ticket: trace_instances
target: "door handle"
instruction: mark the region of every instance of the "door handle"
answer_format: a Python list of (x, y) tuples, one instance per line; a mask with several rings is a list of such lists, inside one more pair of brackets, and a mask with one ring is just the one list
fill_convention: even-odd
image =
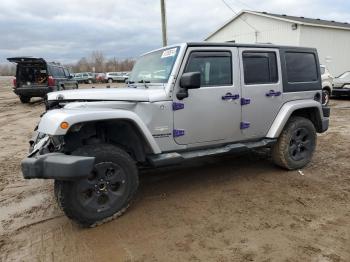
[(275, 92), (277, 91), (271, 90), (267, 93), (266, 94), (267, 97), (280, 96), (281, 94), (281, 92), (279, 91)]
[(239, 97), (239, 94), (234, 94), (234, 95), (230, 93), (226, 93), (226, 95), (222, 96), (222, 100), (234, 100), (239, 99), (240, 95)]

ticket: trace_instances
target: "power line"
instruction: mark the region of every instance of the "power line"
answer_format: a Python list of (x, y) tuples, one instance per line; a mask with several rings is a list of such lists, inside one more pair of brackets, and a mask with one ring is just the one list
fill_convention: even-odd
[(255, 8), (247, 4), (246, 3), (239, 0), (231, 0), (231, 1), (240, 3), (242, 5), (247, 7), (252, 10), (255, 10)]
[(239, 13), (234, 10), (225, 0), (222, 0), (222, 1), (226, 6), (227, 7), (236, 15), (237, 19), (239, 19), (245, 23), (252, 29), (254, 30), (255, 36), (255, 41), (257, 44), (258, 37), (258, 33), (259, 33), (258, 29), (253, 26), (239, 16)]
[(240, 19), (250, 27), (254, 30), (257, 31), (258, 31), (255, 27), (249, 24), (248, 22), (238, 16), (238, 13), (239, 12), (237, 12), (224, 0), (221, 1), (227, 6), (225, 7), (227, 7), (237, 16), (239, 17), (236, 18)]

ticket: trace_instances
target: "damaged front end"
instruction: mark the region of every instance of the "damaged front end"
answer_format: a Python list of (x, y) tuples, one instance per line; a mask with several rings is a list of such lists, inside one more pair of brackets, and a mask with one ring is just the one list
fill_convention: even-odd
[(38, 178), (45, 179), (68, 180), (75, 180), (87, 177), (91, 174), (95, 161), (95, 157), (76, 156), (63, 153), (63, 149), (64, 141), (62, 136), (51, 136), (41, 133), (37, 133), (31, 141), (31, 151), (27, 157), (21, 163), (22, 172), (25, 179), (29, 179)]

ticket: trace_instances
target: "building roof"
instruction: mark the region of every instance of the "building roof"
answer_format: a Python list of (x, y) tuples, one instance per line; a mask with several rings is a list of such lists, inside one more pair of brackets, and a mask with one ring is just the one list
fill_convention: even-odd
[(260, 12), (247, 10), (243, 10), (240, 12), (235, 16), (214, 32), (208, 36), (205, 40), (209, 39), (212, 36), (245, 13), (262, 16), (267, 17), (273, 19), (304, 25), (320, 27), (332, 28), (337, 29), (350, 30), (350, 23), (346, 22), (339, 22), (327, 20), (325, 20), (317, 18), (308, 18), (300, 16), (300, 17), (296, 16), (292, 16), (284, 14), (276, 14), (265, 12)]
[(297, 23), (306, 24), (318, 25), (320, 26), (341, 27), (345, 29), (350, 29), (350, 24), (347, 22), (341, 22), (326, 20), (321, 19), (317, 18), (308, 18), (301, 16), (300, 17), (296, 16), (292, 16), (284, 14), (276, 14), (264, 12), (252, 12), (254, 13), (258, 13), (264, 15), (272, 16), (278, 19), (285, 19), (293, 21)]

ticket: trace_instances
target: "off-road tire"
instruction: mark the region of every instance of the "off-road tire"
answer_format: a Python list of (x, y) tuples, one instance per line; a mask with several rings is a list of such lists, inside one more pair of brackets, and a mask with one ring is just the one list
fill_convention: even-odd
[(29, 103), (31, 98), (26, 96), (21, 96), (19, 97), (22, 104), (23, 102), (24, 104)]
[(322, 104), (323, 106), (327, 106), (329, 103), (331, 95), (330, 91), (327, 89), (323, 89), (322, 92)]
[(111, 163), (117, 165), (124, 172), (125, 178), (122, 182), (123, 192), (115, 204), (102, 211), (93, 210), (89, 207), (85, 208), (81, 203), (78, 187), (84, 180), (70, 181), (62, 181), (56, 180), (54, 188), (56, 198), (59, 205), (66, 215), (68, 217), (83, 227), (93, 227), (104, 223), (120, 216), (126, 211), (137, 189), (139, 181), (138, 178), (138, 171), (134, 160), (123, 150), (119, 147), (107, 144), (102, 144), (98, 145), (89, 145), (81, 147), (72, 153), (73, 155), (86, 156), (93, 156), (96, 158), (94, 172), (96, 171), (96, 166)]
[[(272, 158), (274, 163), (279, 166), (286, 169), (290, 170), (294, 170), (299, 169), (304, 167), (311, 161), (316, 145), (317, 137), (315, 128), (313, 124), (310, 120), (303, 117), (291, 117), (280, 135), (276, 144), (272, 148)], [(299, 149), (301, 159), (296, 159), (296, 154), (294, 155), (295, 152), (299, 153)], [(299, 140), (298, 133), (299, 131), (300, 142), (296, 141)], [(301, 151), (303, 148), (304, 146), (304, 151)]]

